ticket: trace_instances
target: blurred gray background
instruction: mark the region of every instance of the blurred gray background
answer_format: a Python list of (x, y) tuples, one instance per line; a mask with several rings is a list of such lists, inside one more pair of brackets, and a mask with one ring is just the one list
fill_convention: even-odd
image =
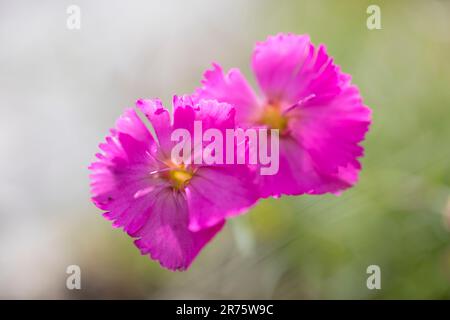
[[(450, 298), (450, 161), (450, 64), (450, 3), (446, 1), (268, 1), (110, 1), (102, 0), (44, 1), (0, 1), (0, 298), (285, 298), (289, 299), (386, 298)], [(254, 43), (279, 32), (308, 33), (315, 44), (326, 43), (329, 52), (360, 88), (366, 104), (374, 111), (373, 125), (365, 143), (366, 153), (359, 185), (339, 196), (320, 196), (286, 197), (279, 200), (264, 200), (248, 214), (230, 221), (222, 233), (207, 246), (187, 272), (175, 273), (163, 269), (155, 262), (140, 254), (128, 236), (110, 225), (90, 202), (87, 167), (93, 159), (98, 145), (125, 107), (133, 105), (137, 98), (159, 97), (170, 107), (172, 94), (191, 93), (212, 61), (218, 61), (224, 68), (239, 67), (254, 82), (250, 69), (250, 57)], [(72, 264), (80, 265), (82, 274), (82, 290), (69, 291), (66, 287), (66, 267)], [(366, 267), (372, 264), (380, 265), (382, 274), (382, 289), (370, 291), (366, 286)], [(382, 30), (368, 30), (366, 9), (369, 4), (379, 4), (382, 15)], [(66, 28), (67, 8), (72, 3), (81, 7), (81, 30), (70, 30)]]

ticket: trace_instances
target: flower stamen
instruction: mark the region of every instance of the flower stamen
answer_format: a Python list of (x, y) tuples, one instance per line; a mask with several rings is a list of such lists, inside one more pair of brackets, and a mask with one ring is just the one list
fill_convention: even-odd
[(177, 190), (184, 190), (185, 186), (188, 184), (194, 173), (192, 170), (186, 169), (185, 165), (183, 163), (182, 165), (176, 166), (169, 171), (168, 174), (168, 179), (171, 183), (174, 189)]
[(280, 132), (284, 131), (287, 127), (288, 121), (287, 117), (282, 113), (281, 108), (277, 105), (268, 104), (264, 109), (263, 114), (260, 120), (260, 123), (267, 126), (272, 129), (276, 129), (280, 130)]

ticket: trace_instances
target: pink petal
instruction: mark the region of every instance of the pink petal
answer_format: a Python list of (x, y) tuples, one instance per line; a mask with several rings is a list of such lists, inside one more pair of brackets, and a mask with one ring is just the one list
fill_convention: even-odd
[(265, 95), (268, 103), (274, 104), (279, 103), (283, 108), (287, 108), (301, 100), (309, 97), (314, 96), (317, 101), (327, 101), (340, 93), (340, 87), (345, 75), (341, 74), (338, 67), (333, 64), (332, 58), (327, 55), (325, 46), (321, 45), (316, 49), (307, 35), (281, 34), (269, 37), (266, 41), (258, 43), (254, 50), (252, 60), (252, 66), (261, 89)]
[[(237, 214), (256, 201), (256, 195), (245, 195), (245, 189), (233, 198), (227, 196), (233, 206), (226, 206), (216, 197), (210, 196), (211, 188), (201, 179), (222, 179), (223, 183), (235, 175), (240, 175), (236, 180), (237, 190), (249, 180), (239, 181), (245, 177), (237, 169), (230, 172), (223, 170), (220, 176), (208, 173), (207, 169), (201, 166), (196, 168), (201, 175), (191, 179), (192, 185), (199, 188), (194, 195), (206, 196), (207, 200), (195, 198), (195, 204), (187, 204), (188, 198), (184, 190), (175, 189), (168, 179), (159, 173), (169, 170), (166, 161), (167, 155), (163, 154), (161, 146), (156, 142), (134, 109), (127, 109), (119, 119), (104, 143), (100, 145), (102, 152), (96, 155), (97, 160), (90, 166), (91, 193), (93, 202), (101, 209), (107, 211), (103, 216), (113, 221), (113, 226), (123, 228), (130, 236), (138, 238), (135, 242), (143, 254), (149, 254), (153, 259), (157, 259), (163, 266), (173, 270), (183, 270), (187, 268), (199, 252), (223, 226), (227, 216)], [(201, 120), (205, 128), (215, 128), (223, 131), (234, 126), (234, 109), (228, 104), (203, 100), (193, 104), (191, 99), (186, 97), (177, 102), (175, 119), (178, 126), (191, 127), (194, 120)], [(170, 148), (170, 135), (173, 130), (168, 113), (157, 100), (140, 100), (137, 104), (153, 125), (160, 144)], [(189, 230), (191, 215), (190, 210), (197, 210), (197, 204), (200, 208), (197, 214), (204, 215), (209, 209), (212, 219), (204, 218), (205, 224), (203, 229)], [(240, 166), (246, 172), (247, 166)], [(219, 171), (212, 165), (211, 170)]]
[(277, 174), (273, 175), (260, 176), (260, 187), (261, 197), (288, 195), (315, 194), (321, 194), (329, 192), (337, 193), (349, 187), (356, 182), (358, 171), (351, 167), (339, 168), (339, 170), (333, 174), (329, 174), (322, 172), (316, 168), (314, 161), (308, 153), (304, 151), (297, 141), (290, 137), (280, 139), (280, 159), (279, 170)]
[(127, 109), (117, 122), (115, 129), (111, 130), (112, 134), (106, 138), (106, 143), (99, 145), (103, 152), (97, 161), (88, 168), (92, 171), (90, 175), (92, 200), (99, 208), (109, 211), (105, 214), (106, 218), (113, 220), (116, 227), (124, 227), (125, 231), (130, 231), (130, 223), (137, 219), (147, 207), (147, 200), (152, 191), (167, 187), (167, 183), (150, 175), (150, 172), (161, 169), (161, 164), (157, 159), (157, 154), (155, 150), (155, 143), (150, 133), (137, 115), (134, 109)]
[(364, 138), (369, 126), (371, 118), (371, 114), (370, 109), (363, 105), (358, 89), (354, 86), (350, 86), (346, 84), (341, 87), (342, 92), (329, 101), (318, 101), (313, 99), (304, 105), (298, 108), (298, 115), (292, 119), (289, 125), (292, 136), (299, 141), (304, 152), (308, 153), (314, 163), (316, 170), (323, 174), (333, 175), (337, 173), (339, 168), (350, 166), (358, 171), (361, 167), (357, 159), (363, 155), (363, 149), (359, 144)]
[(350, 76), (342, 73), (327, 54), (324, 45), (314, 48), (307, 35), (279, 34), (257, 44), (253, 56), (252, 65), (259, 84), (269, 103), (279, 103), (288, 117), (288, 133), (280, 140), (280, 167), (277, 175), (261, 177), (263, 196), (269, 195), (338, 192), (356, 183), (358, 174), (361, 167), (357, 159), (363, 155), (363, 149), (359, 144), (364, 138), (370, 123), (370, 111), (362, 102), (358, 89), (350, 84)]
[(160, 146), (164, 154), (169, 155), (172, 145), (170, 138), (171, 132), (172, 131), (170, 117), (169, 112), (163, 107), (162, 102), (158, 99), (141, 99), (136, 102), (136, 106), (144, 113), (146, 117), (150, 122), (152, 126), (155, 131)]
[[(202, 228), (209, 227), (228, 217), (234, 216), (242, 213), (255, 203), (258, 197), (253, 174), (246, 165), (226, 165), (214, 164), (209, 166), (202, 165), (195, 172), (186, 189), (190, 215), (190, 221), (189, 226), (190, 230), (196, 231)], [(214, 100), (201, 100), (194, 103), (190, 99), (182, 98), (175, 99), (174, 128), (184, 127), (192, 132), (193, 121), (202, 121), (203, 132), (210, 128), (218, 129), (225, 137), (227, 129), (234, 129), (234, 109), (228, 103), (219, 103)], [(226, 144), (224, 140), (222, 155), (226, 154)]]
[(188, 229), (188, 224), (189, 216), (186, 201), (181, 193), (175, 193), (170, 190), (166, 189), (153, 198), (153, 202), (148, 210), (148, 214), (149, 218), (145, 224), (135, 235), (138, 239), (134, 242), (143, 254), (149, 254), (151, 258), (159, 261), (162, 266), (172, 270), (184, 270), (188, 268), (201, 249), (205, 246), (224, 225), (224, 221), (218, 221), (215, 225), (196, 232), (193, 232)]
[[(200, 144), (196, 141), (192, 141), (192, 149), (191, 153), (195, 159), (201, 158), (203, 149), (197, 146), (197, 145), (205, 147), (211, 142), (202, 140), (202, 133), (211, 128), (219, 130), (225, 138), (226, 129), (233, 129), (234, 127), (235, 109), (227, 103), (220, 103), (215, 100), (202, 100), (196, 101), (187, 96), (183, 97), (174, 97), (174, 129), (182, 128), (189, 131), (192, 139), (194, 140), (196, 136), (194, 130), (194, 121), (202, 122), (201, 123), (202, 132), (197, 136), (200, 140)], [(223, 148), (222, 154), (225, 155), (225, 143), (223, 140)]]
[(252, 67), (257, 79), (259, 85), (269, 103), (279, 103), (284, 102), (289, 106), (300, 100), (299, 93), (303, 81), (308, 81), (308, 77), (311, 72), (309, 65), (313, 57), (314, 50), (307, 35), (278, 34), (277, 36), (269, 36), (266, 41), (257, 43), (252, 56)]
[(235, 108), (227, 103), (222, 103), (215, 100), (201, 100), (196, 103), (195, 121), (202, 121), (203, 132), (211, 128), (220, 130), (224, 135), (227, 129), (234, 129), (235, 123)]
[(189, 208), (190, 218), (189, 229), (194, 231), (211, 226), (226, 218), (235, 216), (243, 213), (253, 206), (258, 199), (259, 193), (255, 186), (255, 177), (249, 169), (243, 165), (225, 165), (227, 166), (203, 167), (199, 168), (188, 186), (186, 192)]
[(320, 194), (328, 192), (337, 193), (356, 184), (361, 166), (358, 160), (363, 154), (363, 149), (359, 144), (364, 138), (369, 126), (371, 116), (370, 109), (363, 105), (358, 89), (354, 86), (350, 86), (347, 77), (342, 84), (341, 93), (328, 100), (320, 99), (311, 99), (289, 113), (288, 135), (280, 138), (280, 161), (279, 172), (274, 176), (266, 176), (261, 178), (262, 196), (286, 194), (295, 195), (306, 193), (313, 194)]
[(203, 86), (197, 90), (195, 95), (198, 100), (203, 99), (214, 99), (220, 102), (225, 102), (230, 104), (236, 108), (236, 121), (241, 125), (250, 124), (258, 117), (260, 110), (260, 104), (257, 97), (254, 92), (238, 69), (231, 69), (225, 76), (222, 69), (218, 64), (213, 64), (213, 69), (205, 72), (202, 82)]

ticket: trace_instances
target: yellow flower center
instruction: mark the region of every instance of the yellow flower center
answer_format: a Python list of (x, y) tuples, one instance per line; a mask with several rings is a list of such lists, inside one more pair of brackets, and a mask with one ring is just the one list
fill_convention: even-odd
[(168, 176), (169, 181), (172, 183), (174, 189), (179, 190), (183, 190), (193, 176), (193, 171), (189, 170), (185, 168), (184, 164), (175, 167), (169, 171)]
[(287, 122), (287, 117), (282, 113), (281, 108), (277, 105), (272, 105), (270, 104), (265, 107), (263, 114), (260, 120), (260, 123), (266, 125), (270, 128), (272, 129), (276, 129), (280, 130), (280, 132), (286, 129), (288, 121)]

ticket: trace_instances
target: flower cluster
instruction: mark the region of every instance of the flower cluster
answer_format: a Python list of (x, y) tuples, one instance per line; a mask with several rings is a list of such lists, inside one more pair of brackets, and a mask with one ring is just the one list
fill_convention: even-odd
[[(213, 69), (205, 72), (202, 84), (192, 95), (174, 98), (172, 116), (158, 99), (138, 100), (135, 108), (128, 108), (119, 119), (104, 143), (98, 145), (102, 151), (96, 155), (97, 160), (89, 166), (92, 198), (96, 206), (105, 211), (104, 216), (113, 221), (113, 226), (123, 228), (135, 241), (142, 254), (147, 254), (169, 270), (183, 270), (188, 268), (201, 249), (219, 232), (228, 218), (244, 213), (261, 198), (308, 194), (339, 193), (355, 184), (361, 167), (357, 159), (363, 155), (363, 149), (359, 144), (364, 138), (371, 120), (370, 110), (363, 104), (358, 88), (351, 84), (350, 76), (341, 72), (327, 53), (323, 45), (315, 47), (306, 35), (279, 34), (255, 45), (251, 65), (262, 94), (256, 94), (237, 68), (224, 73), (218, 64), (214, 64)], [(257, 165), (238, 162), (207, 163), (174, 161), (173, 152), (176, 145), (172, 135), (180, 129), (194, 135), (195, 123), (200, 121), (204, 130), (211, 129), (225, 137), (227, 131), (235, 128), (274, 130), (279, 138), (279, 163), (275, 174), (261, 175)], [(199, 144), (208, 149), (208, 141), (199, 140), (189, 144), (189, 155), (198, 156)], [(253, 150), (239, 148), (236, 144), (232, 150), (234, 156)], [(152, 125), (153, 133), (147, 128), (146, 120)]]

